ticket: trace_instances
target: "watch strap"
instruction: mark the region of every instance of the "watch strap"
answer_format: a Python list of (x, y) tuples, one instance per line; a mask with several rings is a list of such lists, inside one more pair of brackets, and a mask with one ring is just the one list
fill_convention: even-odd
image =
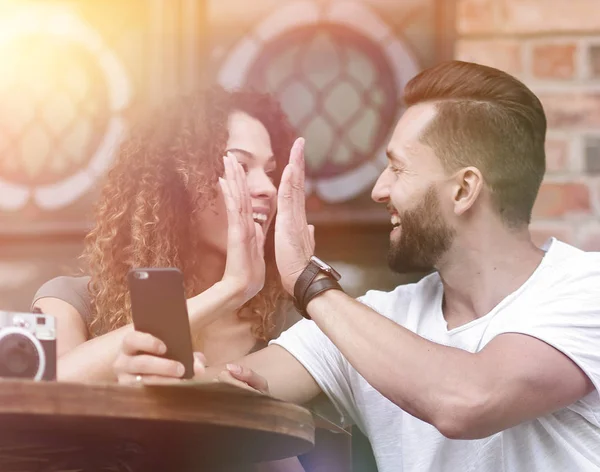
[(294, 302), (296, 308), (303, 317), (311, 321), (311, 316), (307, 313), (306, 308), (309, 302), (318, 295), (328, 290), (333, 289), (343, 291), (343, 290), (339, 283), (334, 279), (330, 277), (324, 277), (312, 282), (309, 286), (303, 298)]
[(305, 295), (306, 291), (313, 281), (321, 269), (318, 265), (311, 261), (309, 261), (307, 265), (303, 271), (298, 278), (294, 286), (294, 297), (297, 302), (301, 303)]
[[(320, 294), (326, 291), (333, 289), (343, 291), (343, 290), (339, 283), (334, 279), (329, 277), (325, 277), (315, 281), (309, 286), (302, 302), (304, 310), (305, 311), (308, 304), (311, 300)], [(310, 318), (308, 314), (306, 315)]]

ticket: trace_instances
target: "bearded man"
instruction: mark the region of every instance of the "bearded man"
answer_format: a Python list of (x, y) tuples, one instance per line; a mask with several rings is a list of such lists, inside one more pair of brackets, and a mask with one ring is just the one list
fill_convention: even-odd
[[(405, 89), (406, 108), (388, 145), (388, 163), (372, 191), (373, 200), (388, 207), (391, 217), (389, 264), (396, 272), (433, 271), (417, 283), (401, 286), (390, 292), (370, 291), (357, 301), (344, 293), (335, 270), (314, 256), (314, 241), (305, 215), (303, 141), (297, 141), (280, 185), (275, 237), (278, 267), (284, 284), (304, 318), (265, 348), (228, 367), (229, 375), (277, 398), (303, 404), (324, 391), (345, 417), (357, 424), (370, 440), (380, 472), (466, 471), (493, 472), (599, 471), (600, 463), (600, 253), (585, 252), (552, 238), (541, 248), (532, 243), (529, 228), (532, 210), (545, 170), (546, 118), (540, 101), (524, 84), (502, 71), (476, 64), (452, 61), (421, 72)], [(128, 352), (142, 351), (141, 332), (128, 336)], [(173, 378), (176, 366), (158, 374)]]

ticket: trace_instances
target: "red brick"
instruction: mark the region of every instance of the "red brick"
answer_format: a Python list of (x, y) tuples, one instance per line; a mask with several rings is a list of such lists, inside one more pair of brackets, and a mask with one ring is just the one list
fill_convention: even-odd
[(596, 127), (600, 126), (600, 93), (596, 92), (578, 92), (553, 93), (539, 93), (537, 94), (543, 104), (547, 116), (549, 128), (567, 128), (580, 126), (585, 127)]
[(530, 230), (533, 242), (538, 246), (543, 245), (549, 238), (554, 237), (566, 243), (573, 244), (574, 240), (574, 230), (571, 224), (567, 222), (554, 222), (550, 223), (544, 222), (538, 222), (534, 221), (530, 226)]
[(521, 45), (518, 41), (512, 40), (501, 39), (497, 40), (458, 40), (455, 47), (455, 55), (456, 59), (485, 65), (497, 68), (513, 75), (517, 75), (522, 72), (522, 64)]
[(504, 0), (502, 23), (504, 32), (515, 33), (579, 32), (584, 31), (597, 32), (600, 28), (600, 18), (598, 0)]
[(532, 72), (535, 77), (545, 79), (569, 79), (574, 77), (575, 73), (575, 56), (577, 48), (576, 44), (551, 44), (537, 45), (533, 47), (533, 55)]
[(458, 32), (465, 35), (472, 34), (479, 34), (493, 32), (496, 28), (496, 21), (494, 9), (495, 0), (458, 0), (456, 13), (457, 27)]
[(545, 146), (546, 154), (546, 170), (551, 173), (563, 171), (567, 169), (569, 161), (569, 143), (566, 139), (552, 138), (547, 138)]
[(589, 189), (585, 184), (579, 183), (543, 183), (533, 210), (533, 215), (535, 219), (551, 218), (564, 216), (570, 214), (590, 214), (590, 194)]

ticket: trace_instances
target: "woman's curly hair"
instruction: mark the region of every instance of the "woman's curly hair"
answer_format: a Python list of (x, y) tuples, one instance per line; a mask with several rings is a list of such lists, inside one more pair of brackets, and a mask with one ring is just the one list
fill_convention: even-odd
[[(196, 231), (197, 214), (210, 205), (217, 195), (217, 178), (224, 173), (222, 159), (228, 138), (228, 117), (235, 110), (243, 111), (262, 122), (269, 134), (277, 165), (276, 186), (289, 155), (295, 134), (280, 106), (270, 95), (251, 91), (226, 91), (218, 86), (199, 93), (174, 100), (136, 126), (122, 145), (97, 204), (95, 226), (86, 237), (83, 257), (91, 276), (89, 285), (93, 314), (89, 330), (92, 337), (107, 333), (131, 322), (131, 309), (127, 281), (128, 270), (137, 267), (177, 267), (183, 272), (186, 296), (191, 298), (207, 287), (202, 279), (202, 264)], [(248, 308), (237, 315), (252, 320), (254, 337), (268, 341), (274, 334), (276, 304), (285, 297), (275, 263), (272, 229), (268, 232), (265, 245), (266, 278), (263, 290), (244, 306)]]

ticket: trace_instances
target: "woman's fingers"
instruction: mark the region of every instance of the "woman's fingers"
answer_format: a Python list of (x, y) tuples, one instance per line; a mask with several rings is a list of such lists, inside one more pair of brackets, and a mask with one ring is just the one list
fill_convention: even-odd
[(133, 379), (139, 383), (138, 375), (143, 377), (145, 382), (153, 379), (159, 381), (161, 380), (157, 378), (169, 378), (179, 380), (184, 375), (185, 371), (184, 367), (181, 363), (160, 356), (164, 355), (167, 350), (166, 345), (159, 339), (147, 333), (136, 331), (132, 331), (125, 336), (123, 340), (121, 350), (114, 363), (113, 368), (116, 375), (120, 383), (128, 383)]
[(158, 356), (164, 355), (166, 353), (167, 349), (166, 345), (159, 339), (149, 334), (138, 331), (132, 331), (124, 337), (122, 345), (122, 352), (126, 355), (134, 355), (141, 352)]
[(227, 364), (226, 367), (229, 374), (237, 380), (243, 382), (254, 389), (262, 393), (267, 394), (269, 393), (268, 383), (266, 379), (249, 368), (236, 364)]
[(163, 377), (180, 378), (184, 375), (185, 371), (184, 366), (179, 362), (169, 359), (153, 355), (143, 354), (125, 354), (123, 350), (115, 360), (113, 368), (118, 377), (125, 375), (127, 377), (130, 375), (154, 375)]
[[(225, 177), (230, 204), (227, 209), (235, 219), (236, 229), (240, 231), (240, 235), (245, 236), (249, 235), (250, 223), (248, 221), (252, 219), (251, 206), (249, 194), (244, 193), (245, 177), (244, 172), (241, 166), (231, 154), (227, 153), (224, 157), (225, 169)], [(248, 213), (248, 206), (250, 206), (250, 213)]]
[[(115, 362), (114, 369), (120, 384), (167, 384), (180, 382), (185, 371), (184, 366), (180, 363), (172, 360), (144, 354), (140, 355), (125, 355), (121, 353)], [(205, 373), (206, 359), (204, 355), (199, 352), (194, 352), (194, 372), (196, 376), (200, 376)]]
[[(253, 220), (253, 212), (251, 198), (246, 176), (243, 168), (230, 152), (225, 158), (228, 164), (226, 169), (229, 169), (228, 182), (229, 193), (233, 196), (232, 200), (240, 219), (239, 220), (240, 227), (243, 227), (244, 235), (249, 237), (251, 241), (262, 249), (264, 240), (264, 236), (261, 226), (259, 231), (256, 227), (257, 223)], [(263, 239), (259, 241), (262, 235)]]
[[(245, 382), (239, 380), (234, 377), (230, 372), (226, 371), (221, 371), (217, 377), (218, 382), (227, 384), (255, 392), (259, 391), (249, 385)], [(258, 392), (261, 393), (263, 392)]]
[(228, 227), (228, 241), (230, 246), (239, 244), (239, 240), (243, 235), (245, 230), (243, 226), (239, 209), (239, 200), (236, 196), (236, 186), (234, 178), (234, 173), (230, 157), (226, 156), (223, 156), (225, 171), (225, 178), (219, 178), (219, 183), (221, 187), (227, 211)]
[(225, 275), (241, 282), (253, 296), (257, 287), (261, 288), (264, 284), (264, 241), (265, 237), (262, 226), (254, 221), (252, 210), (252, 203), (246, 175), (244, 169), (231, 154), (224, 155), (225, 178), (220, 181), (227, 207), (229, 228), (228, 229), (228, 253)]
[(242, 223), (247, 231), (246, 235), (253, 239), (254, 237), (252, 212), (252, 206), (250, 194), (247, 183), (247, 179), (243, 168), (232, 154), (228, 152), (228, 156), (234, 170), (235, 181), (235, 192), (237, 193), (239, 205), (238, 210), (241, 216)]
[(225, 168), (225, 174), (231, 196), (235, 205), (235, 210), (242, 215), (245, 203), (243, 199), (240, 172), (240, 166), (236, 159), (229, 153), (224, 156)]
[(235, 208), (235, 205), (233, 201), (233, 198), (229, 190), (229, 186), (227, 182), (223, 177), (219, 177), (219, 184), (222, 191), (223, 196), (226, 208), (228, 215), (228, 220), (232, 219), (231, 218), (231, 214)]
[(131, 374), (154, 375), (163, 377), (180, 378), (184, 375), (185, 369), (182, 363), (169, 359), (147, 355), (138, 355), (136, 356), (129, 357), (126, 368), (127, 372)]
[(241, 204), (238, 187), (236, 184), (236, 170), (232, 159), (230, 154), (228, 154), (224, 157), (225, 179), (228, 185), (229, 191), (234, 204), (234, 208), (239, 212), (240, 204)]
[(241, 194), (243, 205), (243, 209), (248, 218), (248, 222), (252, 225), (253, 221), (252, 213), (253, 213), (250, 193), (247, 181), (247, 177), (246, 173), (241, 165), (236, 161), (238, 168), (238, 172), (240, 187)]
[(228, 183), (223, 179), (219, 177), (219, 183), (221, 187), (225, 203), (227, 214), (227, 219), (229, 231), (228, 232), (228, 239), (230, 243), (234, 242), (237, 243), (237, 235), (240, 231), (240, 224), (239, 220), (240, 216), (232, 196)]

